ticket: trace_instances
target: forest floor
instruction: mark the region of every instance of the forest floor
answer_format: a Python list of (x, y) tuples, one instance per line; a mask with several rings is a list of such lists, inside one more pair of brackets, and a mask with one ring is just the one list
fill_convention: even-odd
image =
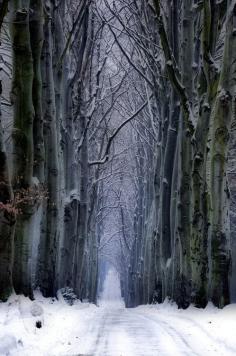
[[(236, 355), (236, 305), (231, 305), (220, 310), (209, 304), (205, 310), (201, 310), (191, 307), (184, 311), (177, 309), (176, 305), (166, 302), (162, 305), (142, 306), (132, 309), (127, 309), (121, 301), (104, 301), (99, 307), (86, 303), (76, 302), (72, 307), (65, 303), (63, 299), (55, 300), (43, 298), (40, 294), (36, 292), (36, 298), (34, 302), (22, 296), (13, 295), (7, 303), (0, 303), (0, 355), (40, 356), (91, 356), (163, 356), (196, 355), (200, 356), (209, 355)], [(38, 326), (42, 323), (42, 328), (36, 328), (36, 321)]]

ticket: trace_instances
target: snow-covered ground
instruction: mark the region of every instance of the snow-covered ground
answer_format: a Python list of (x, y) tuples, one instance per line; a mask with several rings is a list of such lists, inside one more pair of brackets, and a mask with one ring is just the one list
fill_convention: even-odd
[[(120, 292), (117, 281), (117, 276), (114, 271), (109, 273), (105, 284), (101, 302), (99, 307), (89, 304), (77, 302), (72, 306), (67, 305), (62, 298), (58, 300), (46, 299), (36, 292), (36, 300), (32, 302), (25, 297), (13, 295), (8, 302), (0, 304), (0, 355), (43, 356), (77, 356), (81, 355), (92, 356), (162, 356), (197, 355), (201, 356), (208, 355), (236, 355), (236, 305), (230, 305), (221, 310), (209, 305), (204, 311), (191, 307), (184, 311), (178, 310), (176, 306), (167, 302), (161, 305), (143, 306), (132, 309), (126, 309), (120, 297)], [(36, 322), (42, 322), (42, 328), (36, 328)]]

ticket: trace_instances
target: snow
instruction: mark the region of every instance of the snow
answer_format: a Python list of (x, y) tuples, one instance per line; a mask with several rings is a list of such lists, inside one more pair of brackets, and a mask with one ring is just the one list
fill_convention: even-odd
[[(236, 355), (236, 340), (235, 336), (236, 324), (236, 304), (229, 305), (222, 310), (215, 308), (211, 303), (204, 309), (197, 309), (192, 306), (185, 310), (179, 310), (176, 305), (166, 300), (162, 305), (148, 305), (130, 309), (126, 309), (122, 300), (120, 290), (119, 276), (115, 270), (110, 270), (107, 275), (100, 301), (98, 306), (76, 301), (74, 305), (70, 306), (64, 301), (61, 294), (59, 300), (43, 298), (39, 292), (35, 292), (35, 300), (31, 301), (23, 296), (12, 295), (7, 303), (0, 303), (0, 355), (43, 356), (70, 356), (74, 355), (93, 356), (171, 356), (194, 355), (203, 356), (220, 355), (224, 356), (231, 355)], [(40, 322), (41, 328), (36, 328), (36, 322)]]
[(206, 102), (203, 104), (203, 108), (207, 110), (210, 110), (211, 108), (209, 103)]
[(65, 204), (69, 204), (74, 200), (79, 200), (80, 196), (79, 198), (79, 193), (77, 189), (72, 189), (74, 190), (71, 190), (67, 196), (65, 198)]
[(124, 302), (122, 300), (121, 296), (120, 281), (119, 276), (116, 270), (112, 268), (108, 271), (104, 284), (103, 291), (100, 298), (99, 302), (99, 306), (108, 308), (107, 307), (115, 305), (117, 307), (118, 305), (123, 306), (124, 306)]
[[(43, 356), (64, 355), (77, 352), (79, 346), (82, 342), (82, 336), (86, 334), (89, 323), (95, 315), (98, 308), (90, 304), (83, 304), (79, 301), (70, 307), (65, 301), (61, 300), (60, 301), (43, 298), (40, 293), (36, 292), (35, 301), (32, 301), (22, 296), (13, 295), (7, 303), (0, 303), (0, 355)], [(41, 321), (42, 327), (38, 329), (36, 326), (36, 321)]]
[(168, 185), (168, 180), (165, 178), (163, 178), (163, 183), (166, 185)]
[(168, 258), (166, 262), (166, 269), (170, 268), (172, 260), (171, 258)]

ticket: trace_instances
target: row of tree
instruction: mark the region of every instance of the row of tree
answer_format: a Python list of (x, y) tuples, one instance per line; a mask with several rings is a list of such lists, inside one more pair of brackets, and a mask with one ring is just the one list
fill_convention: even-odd
[[(155, 301), (162, 301), (167, 297), (175, 300), (180, 307), (186, 307), (191, 303), (204, 307), (210, 299), (216, 305), (221, 307), (230, 302), (230, 287), (229, 283), (235, 256), (233, 240), (235, 235), (230, 233), (230, 203), (232, 199), (227, 174), (230, 141), (232, 148), (235, 137), (233, 129), (235, 122), (235, 78), (236, 38), (235, 34), (236, 14), (236, 1), (213, 1), (173, 0), (169, 2), (154, 0), (152, 4), (145, 1), (136, 1), (128, 7), (130, 12), (136, 19), (135, 26), (126, 26), (119, 12), (107, 5), (123, 27), (131, 36), (138, 53), (132, 64), (134, 69), (144, 77), (152, 92), (158, 111), (155, 117), (159, 125), (156, 148), (155, 173), (150, 175), (148, 182), (155, 182), (151, 205), (149, 201), (149, 186), (141, 183), (137, 201), (137, 213), (135, 223), (135, 237), (130, 259), (131, 265), (128, 273), (129, 285), (127, 303), (131, 305)], [(148, 160), (147, 166), (152, 168), (152, 161)], [(141, 170), (146, 166), (141, 162), (139, 166)], [(233, 189), (233, 178), (230, 182)]]
[[(128, 306), (155, 301), (161, 302), (167, 297), (175, 300), (180, 307), (187, 307), (191, 302), (203, 308), (210, 299), (217, 306), (228, 304), (235, 295), (235, 259), (234, 196), (235, 162), (233, 156), (235, 149), (235, 25), (236, 1), (213, 1), (173, 0), (168, 3), (161, 1), (135, 1), (131, 4), (125, 1), (111, 2), (103, 0), (98, 17), (110, 33), (113, 49), (116, 53), (117, 66), (126, 70), (131, 90), (132, 103), (122, 96), (122, 104), (127, 108), (136, 102), (136, 110), (132, 120), (138, 123), (129, 125), (127, 130), (132, 154), (126, 154), (126, 171), (132, 172), (134, 179), (129, 182), (129, 189), (133, 191), (133, 202), (124, 203), (118, 195), (124, 212), (127, 208), (131, 212), (132, 228), (126, 226), (131, 216), (123, 215), (122, 230), (119, 237), (124, 245), (120, 247), (117, 265), (120, 271), (124, 298)], [(124, 194), (128, 188), (123, 184), (121, 190)], [(120, 121), (120, 112), (114, 116)], [(116, 210), (112, 215), (117, 219), (118, 215)], [(126, 242), (131, 230), (128, 246)], [(119, 148), (120, 137), (115, 149)], [(135, 85), (130, 77), (135, 78)]]
[(177, 302), (180, 307), (186, 307), (191, 303), (204, 307), (210, 299), (219, 307), (232, 301), (232, 291), (235, 287), (234, 274), (236, 258), (234, 236), (234, 188), (235, 116), (236, 0), (173, 0), (169, 2), (138, 0), (99, 1), (49, 0), (2, 1), (0, 3), (2, 88), (0, 140), (0, 299), (6, 300), (12, 290), (33, 297), (33, 289), (39, 287), (45, 296), (54, 296), (60, 287), (72, 287), (79, 298), (96, 302), (99, 264), (103, 281), (108, 261), (120, 271), (122, 292), (128, 307), (150, 302), (160, 302), (169, 297)]
[(1, 47), (2, 95), (1, 110), (0, 145), (0, 202), (0, 299), (6, 300), (13, 289), (17, 292), (33, 297), (33, 289), (39, 287), (45, 296), (54, 296), (59, 288), (67, 286), (72, 287), (79, 298), (88, 298), (94, 302), (96, 297), (96, 277), (94, 282), (90, 276), (97, 273), (97, 251), (93, 249), (95, 236), (94, 229), (95, 220), (92, 216), (91, 206), (96, 200), (96, 189), (88, 197), (88, 190), (92, 188), (89, 180), (88, 159), (88, 140), (83, 138), (83, 145), (79, 144), (88, 119), (86, 114), (92, 98), (87, 85), (89, 76), (94, 34), (93, 19), (89, 1), (79, 1), (35, 0), (19, 1), (12, 0), (0, 2), (1, 24)]

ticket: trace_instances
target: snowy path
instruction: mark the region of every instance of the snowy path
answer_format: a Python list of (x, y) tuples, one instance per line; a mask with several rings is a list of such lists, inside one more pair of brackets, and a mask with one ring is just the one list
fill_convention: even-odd
[[(99, 307), (94, 305), (77, 301), (73, 306), (67, 305), (61, 296), (59, 300), (45, 299), (39, 292), (35, 294), (36, 300), (32, 301), (22, 296), (12, 296), (8, 303), (0, 303), (0, 356), (150, 356), (236, 356), (236, 305), (230, 305), (220, 310), (209, 304), (205, 310), (191, 307), (186, 310), (178, 310), (176, 306), (166, 302), (162, 305), (142, 306), (132, 309), (126, 309), (121, 299), (118, 276), (114, 271), (110, 271), (107, 276)], [(40, 320), (42, 324), (42, 328), (37, 328), (35, 323)]]
[(228, 347), (220, 341), (215, 339), (212, 335), (208, 335), (203, 329), (192, 321), (185, 318), (177, 317), (172, 315), (170, 323), (165, 318), (157, 313), (153, 314), (144, 309), (126, 309), (118, 305), (111, 303), (105, 307), (101, 307), (96, 316), (91, 322), (87, 332), (83, 339), (83, 346), (79, 348), (79, 353), (84, 355), (103, 356), (152, 356), (159, 355), (163, 356), (218, 355), (236, 355), (236, 348)]
[(140, 356), (144, 355), (148, 356), (161, 355), (194, 355), (195, 353), (186, 340), (173, 328), (169, 325), (159, 321), (155, 321), (148, 317), (131, 310), (110, 305), (110, 308), (102, 308), (89, 331), (88, 336), (84, 341), (85, 345), (81, 352), (86, 354), (100, 356), (122, 355), (133, 356)]
[[(175, 305), (165, 304), (157, 306), (143, 306), (133, 309), (126, 309), (121, 302), (106, 301), (99, 307), (87, 304), (79, 303), (71, 307), (60, 301), (53, 302), (38, 295), (35, 303), (24, 297), (12, 297), (11, 304), (0, 304), (0, 356), (6, 356), (80, 356), (187, 356), (216, 356), (236, 356), (236, 340), (235, 336), (236, 324), (236, 305), (231, 305), (220, 311), (210, 305), (206, 310), (201, 310), (191, 307), (187, 310), (178, 310)], [(34, 303), (41, 306), (43, 310), (43, 326), (39, 330), (35, 326), (35, 322), (39, 317), (33, 317), (30, 312)]]

